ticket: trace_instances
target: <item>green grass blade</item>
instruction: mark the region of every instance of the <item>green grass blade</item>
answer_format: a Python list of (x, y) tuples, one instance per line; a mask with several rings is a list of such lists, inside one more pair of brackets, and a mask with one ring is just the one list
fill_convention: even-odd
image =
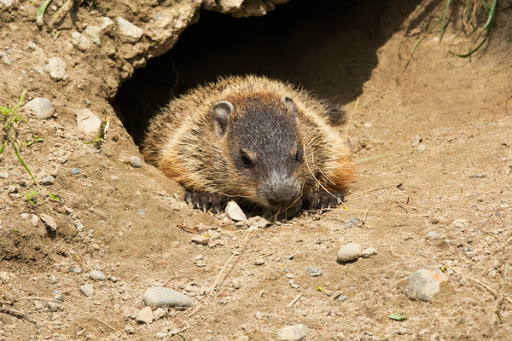
[(1, 148), (0, 149), (0, 155), (2, 154), (6, 147), (9, 141), (10, 140), (6, 140), (3, 144)]
[(445, 28), (445, 21), (447, 16), (448, 10), (452, 0), (448, 0), (446, 3), (445, 10), (444, 8), (443, 14), (441, 18), (441, 28), (439, 42), (441, 43), (444, 34)]
[(37, 182), (34, 176), (31, 171), (30, 171), (28, 167), (21, 157), (19, 153), (18, 147), (17, 147), (15, 143), (12, 143), (13, 148), (14, 146), (15, 153), (17, 157), (23, 166), (29, 174), (31, 177), (34, 183), (37, 184)]
[[(489, 11), (489, 16), (487, 21), (481, 29), (481, 31), (486, 30), (484, 29), (489, 29), (493, 26), (492, 25), (494, 22), (496, 10), (497, 0), (493, 0), (491, 7)], [(485, 0), (484, 3), (485, 5)]]
[(37, 24), (37, 25), (42, 26), (43, 24), (43, 17), (46, 10), (48, 6), (51, 2), (53, 0), (45, 0), (41, 6), (39, 8), (36, 14), (35, 20)]

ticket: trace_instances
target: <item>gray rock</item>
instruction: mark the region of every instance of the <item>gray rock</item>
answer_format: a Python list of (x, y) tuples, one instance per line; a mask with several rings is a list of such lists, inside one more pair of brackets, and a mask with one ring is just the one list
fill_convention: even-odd
[(50, 58), (46, 67), (45, 66), (46, 69), (49, 73), (51, 78), (56, 81), (60, 80), (64, 80), (67, 79), (66, 66), (66, 64), (59, 58)]
[(50, 311), (55, 312), (59, 310), (60, 308), (60, 304), (56, 302), (52, 301), (48, 302), (47, 301), (47, 306)]
[(47, 176), (46, 176), (42, 179), (41, 179), (40, 183), (45, 186), (49, 185), (53, 185), (55, 181), (55, 178), (53, 176), (49, 175)]
[(255, 217), (249, 218), (247, 222), (249, 225), (251, 230), (259, 229), (262, 228), (266, 227), (269, 223), (268, 220), (262, 217), (258, 216)]
[(84, 109), (76, 111), (76, 120), (78, 128), (88, 136), (93, 137), (95, 136), (101, 124), (101, 120), (93, 113), (88, 109)]
[(78, 32), (75, 31), (71, 33), (71, 38), (70, 40), (73, 45), (79, 50), (83, 52), (87, 50), (91, 47), (91, 43), (88, 37)]
[(439, 232), (435, 231), (432, 231), (426, 235), (425, 239), (430, 240), (437, 240), (441, 238), (442, 236)]
[(126, 42), (131, 42), (129, 43), (137, 42), (141, 38), (144, 33), (142, 29), (123, 18), (117, 17), (115, 20), (118, 26), (118, 32), (121, 38)]
[(3, 179), (8, 179), (8, 173), (4, 172), (0, 172), (0, 178)]
[(111, 276), (108, 278), (111, 282), (116, 283), (119, 281), (119, 278), (115, 276)]
[(44, 120), (52, 117), (55, 111), (54, 107), (50, 100), (45, 98), (37, 97), (28, 102), (24, 107), (30, 111), (35, 115), (37, 119)]
[(336, 300), (340, 302), (344, 302), (347, 298), (348, 300), (348, 297), (340, 294), (340, 295), (336, 297)]
[(437, 294), (440, 290), (440, 285), (448, 280), (447, 276), (445, 275), (438, 269), (434, 270), (420, 269), (400, 282), (399, 286), (409, 299), (414, 300), (431, 301), (435, 294)]
[(340, 262), (347, 262), (355, 260), (360, 257), (362, 252), (361, 247), (359, 244), (354, 243), (350, 243), (345, 245), (340, 248), (337, 254), (337, 261)]
[(360, 224), (360, 222), (361, 222), (359, 217), (354, 217), (349, 220), (349, 221), (345, 223), (345, 227), (350, 228), (352, 228)]
[(88, 297), (91, 297), (93, 295), (94, 291), (94, 290), (93, 286), (89, 284), (85, 284), (85, 285), (80, 286), (80, 291), (81, 289), (82, 293)]
[(235, 201), (229, 201), (225, 209), (225, 212), (228, 218), (229, 218), (236, 221), (242, 221), (247, 220), (247, 218), (245, 214), (239, 206)]
[(169, 288), (161, 287), (151, 287), (146, 290), (143, 295), (143, 300), (147, 306), (157, 307), (168, 306), (172, 307), (176, 306), (185, 307), (191, 307), (193, 304), (193, 300), (189, 297), (181, 293)]
[(56, 276), (55, 275), (51, 275), (49, 279), (51, 285), (52, 284), (56, 284), (57, 282), (58, 281)]
[(73, 168), (71, 172), (72, 175), (75, 175), (80, 173), (80, 169), (78, 168)]
[(202, 245), (208, 245), (209, 237), (203, 236), (204, 235), (195, 234), (197, 235), (193, 235), (191, 239), (192, 242)]
[(310, 266), (309, 265), (306, 269), (306, 274), (307, 274), (314, 277), (320, 276), (323, 272), (321, 269)]
[(153, 320), (153, 313), (150, 307), (145, 307), (138, 312), (136, 316), (136, 321), (140, 323), (144, 323), (148, 324), (152, 322)]
[(53, 217), (49, 216), (45, 214), (40, 214), (40, 218), (47, 227), (52, 231), (56, 231), (57, 229), (57, 225)]
[(129, 161), (129, 163), (132, 167), (136, 168), (140, 168), (141, 166), (141, 159), (137, 156), (132, 156)]
[(62, 302), (64, 301), (64, 297), (61, 291), (59, 290), (55, 290), (54, 293), (53, 299), (58, 301)]
[(77, 232), (79, 232), (83, 231), (84, 227), (83, 223), (80, 221), (76, 221), (75, 224), (75, 228)]
[(89, 277), (90, 279), (99, 281), (103, 281), (106, 279), (106, 275), (101, 271), (95, 270), (91, 271), (90, 270)]
[(23, 219), (28, 219), (30, 216), (30, 214), (25, 212), (26, 213), (23, 213), (19, 216)]
[(13, 59), (8, 56), (8, 55), (1, 51), (0, 52), (0, 59), (6, 66), (13, 65), (11, 64), (15, 61)]
[(361, 254), (361, 257), (366, 258), (368, 258), (372, 256), (377, 254), (377, 250), (374, 248), (368, 248), (364, 250), (363, 250)]
[(101, 19), (100, 17), (101, 25), (100, 23), (100, 28), (105, 31), (106, 31), (110, 30), (113, 26), (114, 25), (114, 21), (108, 17), (102, 17)]
[(298, 324), (296, 325), (288, 326), (280, 329), (277, 334), (277, 340), (282, 341), (298, 341), (303, 339), (309, 334), (309, 330), (307, 326), (303, 324)]

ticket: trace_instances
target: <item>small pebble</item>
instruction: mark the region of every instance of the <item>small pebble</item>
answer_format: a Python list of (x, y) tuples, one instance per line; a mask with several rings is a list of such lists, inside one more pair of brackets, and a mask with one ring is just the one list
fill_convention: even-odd
[(288, 326), (280, 329), (277, 334), (277, 340), (282, 341), (299, 341), (305, 338), (309, 334), (309, 330), (308, 327), (303, 324), (298, 324), (296, 325)]
[(253, 264), (259, 266), (264, 264), (265, 262), (265, 260), (263, 259), (256, 259)]
[(146, 307), (142, 309), (137, 313), (135, 320), (140, 323), (144, 323), (148, 324), (152, 322), (153, 320), (153, 313), (150, 307)]
[(55, 290), (54, 293), (53, 299), (58, 301), (62, 302), (64, 301), (64, 297), (61, 291), (59, 290)]
[(420, 269), (403, 280), (399, 284), (399, 286), (409, 299), (414, 300), (420, 300), (428, 302), (440, 291), (440, 285), (448, 280), (447, 276), (445, 275), (438, 269), (434, 270)]
[(75, 228), (77, 232), (81, 232), (83, 230), (84, 226), (81, 221), (76, 221), (75, 224)]
[(196, 262), (196, 266), (199, 267), (204, 267), (208, 264), (203, 260), (199, 260)]
[(4, 172), (0, 172), (0, 178), (3, 179), (8, 179), (8, 173)]
[(359, 257), (360, 257), (362, 252), (361, 247), (359, 244), (354, 243), (350, 243), (345, 245), (340, 248), (337, 254), (337, 261), (340, 262), (347, 262), (355, 260)]
[(203, 236), (204, 235), (195, 234), (197, 235), (193, 235), (191, 239), (192, 242), (202, 245), (208, 245), (209, 237)]
[(106, 275), (101, 271), (95, 270), (91, 271), (90, 270), (89, 277), (90, 279), (94, 280), (103, 281), (106, 279)]
[(263, 314), (261, 312), (257, 311), (255, 314), (256, 319), (261, 320), (263, 318)]
[(374, 248), (368, 248), (364, 250), (363, 250), (361, 254), (361, 257), (366, 258), (368, 258), (372, 256), (377, 254), (377, 250)]
[(427, 240), (437, 240), (441, 238), (441, 234), (440, 233), (436, 231), (431, 231), (433, 232), (428, 233), (425, 238)]
[(60, 304), (56, 302), (50, 301), (51, 302), (47, 302), (47, 306), (50, 311), (55, 312), (59, 310), (60, 308)]
[(75, 175), (80, 173), (80, 169), (78, 168), (73, 168), (71, 172), (72, 175)]
[(137, 156), (132, 156), (129, 161), (129, 163), (132, 167), (136, 168), (140, 168), (141, 166), (141, 159)]
[(399, 329), (398, 332), (399, 335), (405, 335), (409, 332), (408, 331), (407, 329), (402, 327), (402, 328)]
[(35, 115), (38, 120), (44, 120), (52, 117), (55, 111), (53, 104), (49, 100), (45, 98), (37, 97), (28, 102), (24, 107), (30, 111)]
[(94, 290), (93, 286), (89, 284), (85, 284), (85, 285), (80, 286), (80, 288), (83, 294), (87, 296), (87, 297), (91, 297), (93, 295), (94, 291)]
[(345, 227), (350, 228), (352, 228), (360, 224), (360, 218), (358, 217), (354, 217), (349, 220), (349, 221), (345, 223)]
[(117, 21), (118, 28), (117, 32), (124, 41), (132, 43), (137, 42), (142, 36), (144, 32), (140, 27), (138, 27), (125, 19), (120, 17), (115, 18), (116, 23)]
[(145, 211), (142, 209), (138, 209), (137, 211), (137, 215), (139, 215), (141, 217), (145, 217)]
[(119, 278), (115, 276), (111, 276), (108, 278), (111, 282), (116, 283), (119, 281)]
[(227, 217), (235, 221), (244, 221), (248, 219), (243, 211), (235, 201), (229, 201), (225, 209), (225, 214), (226, 212)]
[(30, 216), (30, 214), (28, 213), (23, 213), (19, 216), (23, 219), (28, 219)]
[(50, 283), (53, 284), (57, 283), (57, 281), (58, 281), (56, 276), (55, 275), (51, 275), (49, 279)]
[(266, 219), (262, 217), (257, 216), (249, 219), (248, 220), (249, 228), (250, 230), (254, 230), (266, 227), (269, 223)]
[(36, 215), (32, 215), (31, 220), (32, 225), (35, 227), (39, 226), (38, 225), (40, 220), (38, 216)]
[(101, 124), (101, 120), (94, 113), (88, 109), (83, 109), (76, 112), (76, 119), (77, 127), (84, 133), (89, 137), (93, 137), (96, 135)]
[(71, 43), (79, 50), (81, 51), (85, 51), (89, 49), (91, 47), (91, 43), (88, 37), (78, 32), (74, 31), (75, 32), (71, 32), (70, 38)]
[(135, 333), (135, 328), (133, 326), (129, 325), (125, 325), (124, 330), (127, 334), (131, 335)]
[(321, 269), (310, 266), (309, 265), (306, 269), (306, 274), (307, 274), (314, 277), (320, 276), (323, 272)]
[(426, 146), (423, 144), (419, 144), (417, 148), (418, 152), (422, 152), (426, 150)]
[(55, 178), (53, 176), (49, 175), (47, 176), (46, 176), (42, 179), (41, 179), (40, 183), (45, 186), (52, 185), (54, 184), (55, 180)]
[(81, 267), (79, 266), (71, 266), (69, 269), (70, 272), (75, 272), (73, 273), (79, 274), (83, 271)]
[(345, 300), (349, 297), (342, 295), (340, 295), (336, 297), (336, 300), (340, 302), (346, 301)]
[(174, 306), (189, 307), (193, 306), (193, 300), (187, 296), (181, 293), (169, 288), (161, 287), (151, 287), (146, 290), (143, 295), (143, 299), (146, 305), (154, 307), (169, 306), (173, 307)]
[(157, 308), (153, 313), (153, 317), (155, 321), (160, 319), (166, 315), (167, 314), (166, 310), (165, 310), (161, 308)]
[(48, 63), (45, 68), (49, 73), (51, 78), (56, 81), (61, 80), (63, 80), (67, 78), (66, 69), (66, 64), (59, 58), (49, 58)]
[(53, 217), (49, 216), (45, 214), (40, 214), (40, 218), (47, 227), (52, 231), (56, 231), (57, 229), (57, 225)]

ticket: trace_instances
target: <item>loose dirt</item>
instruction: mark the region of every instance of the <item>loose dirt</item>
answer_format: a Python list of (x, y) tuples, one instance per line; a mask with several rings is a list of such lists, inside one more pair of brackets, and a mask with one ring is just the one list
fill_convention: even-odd
[[(100, 0), (78, 2), (53, 31), (38, 27), (33, 20), (37, 7), (31, 2), (17, 2), (0, 12), (0, 106), (14, 105), (23, 88), (29, 89), (23, 103), (38, 96), (52, 100), (57, 115), (47, 120), (38, 120), (23, 108), (20, 112), (44, 141), (22, 148), (21, 157), (38, 180), (52, 174), (57, 181), (46, 187), (62, 199), (54, 202), (42, 191), (31, 200), (25, 195), (36, 188), (9, 144), (0, 162), (0, 255), (0, 340), (248, 340), (272, 340), (286, 325), (303, 324), (309, 328), (308, 340), (507, 340), (512, 333), (512, 290), (509, 265), (512, 253), (512, 115), (512, 30), (510, 3), (500, 2), (494, 35), (472, 58), (458, 58), (448, 50), (467, 51), (479, 41), (472, 35), (466, 36), (459, 14), (464, 8), (452, 7), (448, 28), (441, 43), (437, 28), (421, 42), (406, 69), (412, 47), (439, 19), (445, 4), (434, 0), (416, 8), (417, 1), (334, 4), (291, 1), (260, 18), (232, 19), (225, 14), (197, 13), (201, 2), (121, 2), (116, 6)], [(348, 120), (338, 129), (352, 144), (358, 177), (348, 193), (346, 205), (322, 214), (303, 214), (287, 221), (254, 231), (240, 228), (224, 216), (208, 214), (189, 208), (183, 201), (183, 190), (151, 166), (131, 167), (129, 159), (140, 155), (137, 145), (147, 118), (161, 103), (195, 85), (231, 73), (260, 73), (298, 84), (346, 109)], [(102, 43), (81, 51), (71, 41), (71, 31), (83, 32), (88, 25), (99, 25), (99, 18), (121, 16), (150, 32), (159, 32), (158, 13), (172, 13), (172, 32), (159, 38), (147, 34), (136, 43), (124, 42), (115, 30), (102, 36)], [(165, 316), (149, 324), (138, 324), (134, 318), (143, 307), (142, 294), (151, 286), (166, 286), (196, 299), (196, 305), (188, 310), (165, 309)], [(411, 301), (396, 286), (402, 279), (419, 269), (441, 268), (450, 279), (431, 302)], [(75, 112), (85, 108), (110, 122), (100, 150), (77, 127)], [(350, 242), (377, 249), (377, 254), (345, 265), (336, 262), (337, 249)], [(67, 79), (54, 82), (43, 68), (51, 57), (60, 57), (67, 65)], [(52, 215), (58, 227), (54, 233), (40, 221), (34, 227), (31, 216)], [(206, 246), (190, 242), (194, 232), (217, 237)], [(49, 304), (57, 289), (65, 298), (56, 311)], [(108, 280), (90, 281), (89, 270), (103, 270)], [(17, 139), (24, 142), (31, 136), (20, 121)], [(93, 286), (94, 294), (87, 298), (79, 288), (86, 283)], [(184, 30), (178, 44), (159, 59), (149, 59), (167, 50)], [(324, 271), (315, 278), (305, 273), (309, 265)], [(349, 229), (344, 223), (357, 216), (362, 223)], [(389, 314), (408, 314), (405, 321), (390, 320)], [(433, 230), (442, 236), (434, 240), (424, 238)], [(62, 1), (49, 8), (46, 23)], [(82, 273), (70, 272), (70, 267), (81, 267)], [(342, 303), (336, 293), (348, 297)]]

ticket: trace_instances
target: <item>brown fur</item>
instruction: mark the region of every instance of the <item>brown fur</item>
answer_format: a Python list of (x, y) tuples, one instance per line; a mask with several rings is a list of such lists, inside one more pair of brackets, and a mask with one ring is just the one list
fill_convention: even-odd
[[(285, 106), (278, 100), (283, 96), (289, 96), (296, 105), (299, 124), (299, 132), (304, 149), (304, 161), (297, 175), (303, 187), (303, 195), (306, 199), (314, 192), (324, 189), (337, 192), (344, 192), (353, 177), (353, 168), (349, 148), (329, 124), (326, 115), (328, 108), (321, 102), (311, 97), (308, 93), (281, 82), (262, 77), (248, 76), (225, 78), (216, 83), (198, 87), (179, 98), (171, 101), (167, 107), (151, 121), (142, 148), (142, 152), (146, 160), (160, 169), (169, 177), (180, 183), (189, 191), (201, 191), (215, 193), (231, 197), (247, 198), (254, 203), (259, 202), (255, 185), (236, 169), (229, 155), (229, 149), (226, 142), (214, 143), (220, 139), (214, 133), (210, 110), (218, 101), (230, 101), (235, 108), (243, 108), (247, 99), (256, 97), (264, 103), (271, 106)], [(236, 110), (234, 115), (243, 114), (243, 110)], [(208, 167), (204, 166), (203, 160), (207, 160)]]

